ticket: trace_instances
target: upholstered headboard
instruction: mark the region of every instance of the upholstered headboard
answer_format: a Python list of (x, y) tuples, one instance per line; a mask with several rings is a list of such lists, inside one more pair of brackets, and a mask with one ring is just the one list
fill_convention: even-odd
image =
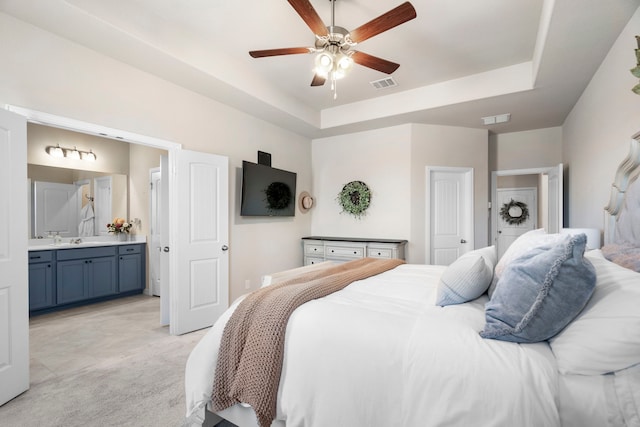
[(640, 174), (640, 132), (631, 139), (629, 153), (618, 168), (614, 181), (611, 187), (611, 194), (609, 204), (605, 207), (604, 236), (605, 244), (622, 243), (630, 243), (636, 247), (640, 247), (640, 179), (637, 178)]

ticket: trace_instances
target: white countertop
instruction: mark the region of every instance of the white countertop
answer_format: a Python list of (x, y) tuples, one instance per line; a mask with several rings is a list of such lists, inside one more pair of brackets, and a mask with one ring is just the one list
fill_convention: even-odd
[(146, 243), (146, 236), (132, 235), (128, 235), (128, 240), (124, 241), (117, 240), (115, 236), (110, 235), (108, 236), (101, 236), (81, 237), (81, 243), (71, 243), (71, 241), (78, 238), (63, 238), (61, 243), (55, 244), (53, 239), (46, 238), (42, 239), (29, 239), (28, 246), (28, 251), (49, 250), (55, 250), (77, 248), (94, 247), (120, 245)]

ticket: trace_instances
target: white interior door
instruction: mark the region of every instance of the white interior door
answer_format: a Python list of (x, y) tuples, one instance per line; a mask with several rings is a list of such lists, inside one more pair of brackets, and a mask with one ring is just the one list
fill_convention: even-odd
[[(497, 190), (497, 202), (496, 209), (500, 212), (504, 206), (510, 206), (512, 201), (526, 204), (526, 220), (523, 216), (523, 221), (516, 220), (517, 223), (511, 220), (505, 220), (499, 213), (497, 223), (498, 229), (497, 250), (498, 258), (502, 257), (507, 248), (521, 235), (537, 227), (537, 212), (538, 208), (537, 199), (537, 188), (501, 188)], [(512, 217), (519, 217), (524, 213), (517, 205), (510, 208)], [(520, 212), (516, 212), (519, 208)]]
[(35, 218), (33, 236), (39, 236), (46, 237), (50, 234), (58, 234), (64, 237), (74, 237), (78, 235), (79, 213), (78, 189), (76, 185), (50, 182), (34, 181), (34, 210)]
[(29, 388), (28, 272), (27, 247), (27, 217), (26, 212), (28, 207), (27, 192), (23, 190), (27, 179), (26, 120), (22, 116), (0, 109), (0, 158), (0, 345), (0, 406)]
[(228, 306), (228, 158), (211, 154), (182, 150), (174, 150), (170, 155), (170, 181), (174, 178), (175, 182), (169, 182), (173, 210), (170, 218), (172, 229), (176, 232), (170, 237), (171, 247), (179, 249), (169, 253), (171, 257), (171, 280), (170, 285), (171, 311), (170, 334), (181, 334), (211, 326)]
[(461, 255), (474, 248), (473, 203), (473, 169), (467, 168), (427, 167), (428, 214), (427, 231), (427, 251), (429, 263), (433, 265), (448, 265), (454, 261)]
[(157, 296), (161, 296), (161, 276), (160, 265), (161, 243), (161, 236), (160, 223), (161, 213), (159, 201), (161, 189), (161, 175), (160, 168), (152, 168), (149, 176), (150, 198), (149, 202), (150, 210), (149, 243), (148, 242), (149, 252), (149, 279), (151, 294)]
[(170, 266), (172, 261), (169, 253), (170, 239), (170, 220), (171, 214), (169, 196), (169, 185), (170, 181), (169, 166), (169, 160), (167, 155), (160, 156), (160, 177), (165, 176), (164, 185), (161, 185), (158, 197), (158, 202), (163, 215), (159, 217), (160, 241), (161, 250), (160, 253), (160, 294), (161, 302), (160, 307), (161, 325), (169, 325), (171, 314), (170, 273)]

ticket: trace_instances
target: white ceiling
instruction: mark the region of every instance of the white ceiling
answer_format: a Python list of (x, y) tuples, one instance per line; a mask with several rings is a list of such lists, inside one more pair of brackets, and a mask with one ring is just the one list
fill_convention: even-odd
[[(0, 0), (0, 11), (244, 111), (312, 138), (409, 122), (484, 128), (500, 133), (561, 125), (625, 24), (640, 5), (640, 0), (411, 0), (418, 17), (361, 43), (356, 49), (402, 65), (392, 76), (399, 86), (378, 91), (370, 83), (387, 75), (358, 65), (338, 84), (336, 101), (328, 85), (310, 88), (314, 55), (293, 55), (254, 59), (247, 54), (249, 50), (314, 46), (314, 35), (287, 1), (161, 0)], [(399, 5), (402, 1), (336, 0), (335, 24), (351, 30)], [(331, 1), (309, 0), (327, 26), (331, 23)], [(511, 122), (484, 127), (481, 117), (511, 112)], [(635, 64), (630, 50), (630, 68)]]

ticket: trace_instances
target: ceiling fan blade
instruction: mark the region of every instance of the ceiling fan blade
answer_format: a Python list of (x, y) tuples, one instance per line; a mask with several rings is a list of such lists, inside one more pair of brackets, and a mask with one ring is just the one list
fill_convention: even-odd
[(396, 63), (358, 51), (355, 51), (351, 57), (355, 63), (387, 74), (391, 74), (401, 65)]
[(326, 81), (326, 77), (315, 74), (311, 83), (311, 85), (312, 87), (317, 86), (323, 86)]
[(307, 25), (313, 32), (315, 34), (319, 36), (327, 36), (328, 32), (326, 26), (313, 7), (308, 0), (287, 0)]
[(350, 37), (353, 42), (359, 43), (372, 37), (406, 22), (412, 19), (416, 18), (417, 14), (410, 2), (405, 2), (399, 6), (370, 21), (350, 32)]
[(306, 54), (312, 51), (310, 48), (302, 47), (296, 47), (292, 48), (286, 48), (274, 49), (262, 50), (250, 51), (249, 53), (251, 57), (256, 58), (284, 55), (299, 54)]

